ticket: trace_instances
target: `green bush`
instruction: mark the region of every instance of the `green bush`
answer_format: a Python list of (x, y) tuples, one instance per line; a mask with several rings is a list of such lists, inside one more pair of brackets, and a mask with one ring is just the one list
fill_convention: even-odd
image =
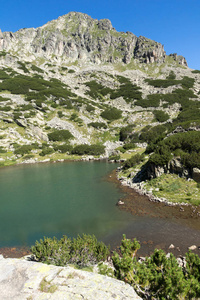
[(44, 73), (44, 71), (40, 68), (35, 65), (31, 65), (31, 69), (34, 71), (38, 72), (39, 73)]
[(49, 133), (48, 132), (48, 137), (50, 141), (63, 141), (68, 140), (74, 137), (73, 136), (69, 131), (70, 130), (54, 130), (53, 132)]
[(176, 79), (176, 75), (175, 75), (174, 71), (171, 70), (169, 74), (166, 78), (167, 79), (172, 79), (172, 80)]
[(77, 96), (71, 92), (68, 88), (69, 87), (60, 81), (60, 80), (52, 78), (50, 81), (45, 80), (37, 76), (29, 77), (31, 76), (21, 75), (17, 74), (14, 78), (7, 76), (0, 84), (0, 90), (7, 90), (14, 94), (22, 94), (26, 95), (26, 100), (30, 101), (30, 100), (38, 98), (41, 98), (45, 100), (49, 97), (52, 96), (58, 99), (63, 99), (68, 100), (69, 97), (72, 97), (77, 98)]
[(134, 149), (136, 147), (135, 143), (127, 143), (126, 144), (125, 143), (123, 147), (125, 150)]
[(50, 147), (47, 146), (46, 148), (45, 146), (39, 154), (40, 156), (44, 156), (50, 154), (54, 152), (54, 149)]
[(42, 108), (42, 106), (43, 100), (41, 99), (37, 99), (35, 102), (35, 103), (38, 107)]
[(122, 76), (117, 76), (118, 81), (120, 82), (120, 86), (119, 88), (115, 90), (111, 90), (110, 97), (111, 99), (115, 99), (119, 97), (123, 97), (127, 103), (134, 102), (132, 101), (142, 99), (142, 93), (137, 85), (131, 83), (130, 79), (126, 78)]
[(4, 50), (2, 51), (0, 51), (0, 57), (2, 57), (6, 56), (7, 52)]
[(164, 165), (168, 163), (174, 155), (178, 153), (181, 158), (181, 162), (185, 167), (190, 168), (196, 167), (199, 168), (200, 166), (200, 131), (191, 131), (187, 132), (177, 133), (170, 136), (163, 140), (158, 141), (158, 140), (148, 146), (146, 150), (147, 154), (154, 150), (154, 153), (150, 157), (148, 162), (153, 163), (156, 165)]
[[(0, 148), (0, 153), (6, 153), (7, 152), (1, 145)], [(2, 136), (0, 136), (0, 139), (5, 138)]]
[(148, 95), (146, 99), (141, 99), (136, 101), (135, 104), (136, 105), (140, 106), (144, 108), (153, 107), (158, 107), (160, 106), (160, 102), (161, 96), (160, 94), (150, 94), (152, 95)]
[(0, 111), (6, 111), (4, 112), (10, 111), (13, 109), (9, 106), (0, 106)]
[(164, 138), (167, 131), (167, 126), (165, 125), (158, 125), (153, 127), (147, 126), (144, 128), (143, 128), (139, 137), (139, 140), (143, 142), (147, 142), (148, 143), (156, 141)]
[(116, 161), (120, 160), (120, 155), (113, 155), (109, 156), (109, 161)]
[(66, 236), (58, 240), (54, 237), (53, 239), (44, 237), (44, 239), (39, 241), (41, 242), (36, 241), (35, 246), (31, 246), (31, 251), (35, 256), (38, 261), (43, 262), (47, 264), (53, 264), (59, 266), (65, 266), (68, 264), (74, 264), (83, 267), (93, 265), (101, 261), (105, 261), (109, 254), (109, 249), (103, 242), (98, 242), (95, 236), (83, 234), (83, 235), (73, 239), (72, 240)]
[(27, 145), (17, 146), (15, 150), (14, 151), (15, 154), (18, 155), (22, 155), (30, 153), (31, 150), (36, 149), (38, 148), (38, 144), (34, 143), (36, 144)]
[(101, 145), (91, 145), (81, 144), (83, 145), (79, 145), (75, 146), (73, 150), (72, 149), (72, 154), (81, 155), (98, 155), (96, 156), (103, 154), (104, 154), (105, 150), (105, 146)]
[(109, 108), (105, 110), (101, 113), (101, 115), (103, 118), (108, 120), (111, 121), (119, 119), (122, 117), (122, 112), (116, 108), (112, 107), (114, 108)]
[(200, 74), (200, 70), (193, 70), (192, 73), (196, 74)]
[(123, 169), (125, 170), (132, 167), (136, 166), (138, 164), (143, 161), (144, 157), (144, 155), (142, 154), (138, 154), (138, 153), (136, 154), (129, 159), (124, 162), (123, 165)]
[(0, 102), (9, 101), (10, 99), (9, 98), (5, 98), (0, 96)]
[(95, 111), (95, 110), (94, 106), (87, 104), (86, 106), (86, 110), (89, 112), (91, 112)]
[(93, 98), (95, 99), (100, 97), (101, 98), (106, 95), (110, 93), (112, 93), (113, 90), (109, 88), (105, 87), (99, 83), (94, 80), (93, 81), (87, 82), (84, 84), (91, 89), (89, 90), (91, 91), (87, 91), (87, 94)]
[(158, 154), (157, 152), (156, 152), (151, 155), (148, 161), (151, 164), (153, 164), (157, 166), (162, 166), (167, 164), (172, 158), (173, 157), (171, 153), (170, 152), (169, 148), (161, 148)]
[(159, 122), (164, 122), (168, 120), (169, 119), (169, 115), (163, 111), (159, 110), (155, 110), (153, 111), (155, 119)]
[(30, 104), (26, 105), (23, 105), (20, 107), (20, 111), (25, 111), (33, 109), (33, 106)]
[(67, 144), (62, 144), (64, 145), (54, 145), (54, 150), (57, 151), (61, 152), (62, 153), (67, 153), (65, 152), (71, 153), (71, 152), (73, 148), (71, 145)]
[(57, 108), (59, 105), (57, 103), (53, 102), (51, 105), (52, 108)]
[(0, 72), (0, 79), (2, 80), (7, 79), (11, 76), (8, 74), (7, 73), (4, 68), (4, 70), (1, 69)]
[(62, 65), (61, 70), (64, 71), (68, 71), (68, 68), (67, 67), (63, 67)]
[(145, 80), (148, 84), (153, 86), (156, 87), (160, 87), (167, 88), (167, 87), (180, 84), (180, 81), (179, 80), (169, 79), (145, 79)]
[(158, 299), (162, 300), (167, 299), (196, 299), (200, 297), (200, 257), (190, 251), (186, 254), (186, 267), (180, 267), (174, 255), (172, 253), (168, 258), (163, 250), (155, 249), (153, 254), (149, 257), (146, 257), (144, 261), (138, 262), (135, 255), (140, 246), (136, 239), (132, 240), (127, 239), (124, 234), (120, 250), (120, 254), (115, 252), (112, 258), (113, 264), (115, 268), (115, 276), (119, 279), (131, 284), (139, 295), (144, 299)]
[(100, 128), (106, 129), (107, 127), (107, 125), (105, 123), (101, 122), (92, 122), (87, 125), (90, 126), (91, 126), (97, 129), (102, 129)]
[(20, 69), (24, 71), (24, 73), (29, 73), (29, 70), (27, 69), (25, 64), (19, 61), (17, 62), (19, 66), (19, 70)]
[(194, 79), (186, 76), (184, 76), (182, 80), (176, 80), (172, 78), (172, 76), (169, 77), (171, 78), (163, 79), (145, 79), (145, 80), (148, 84), (153, 86), (156, 87), (161, 87), (166, 88), (170, 86), (181, 84), (183, 88), (192, 88), (194, 84)]
[(27, 160), (35, 157), (33, 156), (35, 155), (29, 154), (24, 156), (23, 155), (23, 160)]
[(131, 135), (133, 131), (134, 125), (128, 125), (126, 126), (121, 128), (120, 131), (120, 141), (124, 141)]
[(78, 114), (76, 113), (72, 113), (71, 117), (70, 115), (70, 120), (76, 122), (77, 122), (78, 116)]
[(119, 147), (118, 147), (115, 149), (121, 152), (121, 153), (125, 153), (127, 151), (121, 146)]
[(195, 79), (194, 81), (194, 78), (191, 78), (187, 76), (184, 76), (182, 80), (181, 79), (181, 83), (182, 87), (188, 89), (193, 87)]
[(58, 111), (57, 113), (59, 118), (62, 118), (64, 115), (62, 111)]

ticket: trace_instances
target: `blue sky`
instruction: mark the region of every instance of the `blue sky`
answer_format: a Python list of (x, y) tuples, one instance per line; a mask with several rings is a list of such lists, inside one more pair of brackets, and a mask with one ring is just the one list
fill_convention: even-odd
[(122, 0), (83, 0), (85, 1), (77, 0), (36, 0), (32, 1), (18, 0), (2, 0), (0, 14), (0, 29), (3, 31), (16, 31), (21, 28), (36, 27), (42, 26), (47, 22), (71, 11), (83, 12), (89, 15), (93, 18), (100, 19), (109, 18), (117, 31), (131, 31), (137, 36), (141, 35), (154, 40), (163, 44), (167, 54), (176, 53), (185, 57), (190, 68), (200, 69), (200, 0)]

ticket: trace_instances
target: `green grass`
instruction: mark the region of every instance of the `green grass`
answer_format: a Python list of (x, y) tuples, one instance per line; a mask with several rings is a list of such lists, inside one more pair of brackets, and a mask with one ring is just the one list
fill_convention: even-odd
[(56, 285), (52, 285), (51, 282), (46, 280), (46, 278), (43, 278), (40, 284), (40, 289), (42, 292), (49, 293), (54, 293), (57, 289), (58, 287)]
[(185, 202), (183, 203), (188, 203), (194, 205), (199, 205), (200, 203), (200, 190), (197, 186), (197, 184), (194, 180), (188, 181), (183, 178), (179, 178), (178, 175), (172, 174), (164, 174), (158, 178), (153, 179), (149, 181), (145, 184), (145, 188), (148, 190), (152, 189), (152, 192), (154, 196), (161, 198), (166, 198), (168, 202), (180, 203)]

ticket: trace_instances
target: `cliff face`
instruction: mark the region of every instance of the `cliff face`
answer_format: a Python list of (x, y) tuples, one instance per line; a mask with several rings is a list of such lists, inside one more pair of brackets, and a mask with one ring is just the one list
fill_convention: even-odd
[[(4, 50), (16, 54), (24, 59), (32, 60), (36, 57), (42, 57), (59, 61), (72, 61), (81, 60), (98, 64), (103, 63), (112, 63), (123, 62), (126, 64), (130, 63), (133, 58), (140, 62), (149, 63), (155, 62), (160, 63), (164, 62), (166, 54), (162, 45), (159, 43), (141, 36), (137, 38), (132, 32), (117, 32), (113, 27), (111, 23), (108, 19), (99, 20), (93, 19), (89, 16), (82, 13), (72, 12), (60, 17), (56, 20), (51, 21), (41, 27), (37, 28), (22, 29), (14, 33), (10, 32), (0, 32), (0, 51)], [(187, 65), (186, 60), (181, 60), (179, 64)]]

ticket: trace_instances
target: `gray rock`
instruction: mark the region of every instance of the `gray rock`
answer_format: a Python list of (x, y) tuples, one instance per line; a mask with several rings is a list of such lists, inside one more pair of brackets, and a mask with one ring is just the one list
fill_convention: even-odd
[(200, 182), (200, 169), (196, 168), (193, 168), (192, 173), (192, 177), (195, 181)]
[(141, 299), (135, 292), (131, 286), (121, 281), (105, 276), (94, 273), (78, 270), (71, 267), (58, 267), (51, 265), (47, 265), (22, 259), (6, 259), (0, 258), (0, 299), (5, 300), (24, 300), (30, 299), (35, 300), (44, 299), (59, 300), (63, 299), (76, 300), (80, 299), (95, 300), (93, 299), (104, 300), (116, 299), (123, 300), (137, 300)]
[[(91, 62), (96, 64), (105, 63), (111, 63), (122, 62), (126, 64), (130, 63), (132, 58), (136, 58), (139, 62), (150, 63), (164, 63), (166, 54), (163, 47), (164, 46), (159, 43), (141, 36), (137, 38), (133, 33), (127, 32), (117, 32), (113, 27), (109, 19), (98, 20), (94, 19), (85, 14), (75, 12), (71, 12), (66, 15), (60, 17), (56, 20), (49, 22), (41, 27), (34, 29), (35, 28), (22, 29), (14, 33), (10, 32), (0, 32), (0, 50), (13, 51), (18, 53), (18, 55), (29, 60), (38, 57), (44, 57), (52, 61), (52, 55), (54, 60), (58, 62), (79, 60)], [(176, 55), (172, 55), (173, 59), (177, 61), (182, 65), (187, 64), (184, 58)]]
[(20, 119), (16, 119), (15, 121), (17, 124), (18, 125), (25, 128), (26, 126), (27, 128), (27, 122), (25, 118), (18, 118)]
[(174, 53), (169, 55), (169, 56), (173, 57), (175, 61), (177, 61), (180, 65), (187, 66), (187, 62), (185, 58), (183, 56), (179, 55), (176, 54), (178, 53)]
[(187, 248), (190, 250), (196, 250), (197, 248), (197, 246), (195, 245), (193, 245)]

